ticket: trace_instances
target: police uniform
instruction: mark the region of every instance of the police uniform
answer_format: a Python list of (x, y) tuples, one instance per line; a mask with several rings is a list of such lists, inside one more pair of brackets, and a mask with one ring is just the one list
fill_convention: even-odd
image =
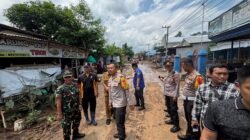
[[(108, 91), (104, 91), (105, 93), (104, 92), (105, 96), (105, 101), (106, 115), (107, 119), (111, 119), (112, 111), (110, 107), (109, 106), (109, 92)], [(110, 76), (108, 73), (109, 72), (104, 72), (106, 73), (103, 73), (102, 79), (104, 84), (108, 87), (108, 83)]]
[(188, 137), (194, 137), (194, 135), (192, 131), (192, 125), (191, 127), (192, 119), (192, 113), (193, 103), (195, 99), (195, 94), (196, 90), (199, 86), (200, 85), (204, 83), (204, 81), (202, 77), (198, 72), (194, 70), (193, 72), (184, 75), (185, 79), (185, 83), (183, 87), (183, 93), (182, 97), (184, 101), (184, 108), (185, 116), (187, 124), (187, 128), (186, 132), (185, 139)]
[(108, 82), (109, 90), (109, 104), (112, 105), (115, 110), (115, 115), (117, 128), (118, 134), (114, 136), (120, 139), (118, 140), (125, 140), (126, 135), (125, 132), (125, 123), (126, 107), (128, 103), (129, 105), (129, 90), (128, 92), (129, 86), (126, 80), (125, 76), (119, 73), (116, 73), (115, 76), (111, 76)]
[[(79, 93), (78, 86), (75, 84), (73, 83), (69, 85), (65, 84), (64, 84), (58, 87), (56, 91), (56, 96), (61, 96), (62, 98), (62, 107), (63, 119), (61, 123), (63, 130), (64, 139), (68, 140), (70, 139), (71, 131), (71, 126), (72, 124), (73, 134), (73, 139), (78, 137), (77, 136), (79, 135), (78, 130), (80, 124), (81, 118), (81, 113), (79, 109), (79, 104), (80, 106), (79, 99)], [(65, 71), (63, 76), (72, 76), (72, 73), (68, 71)]]
[[(168, 99), (169, 97), (169, 102), (168, 109), (170, 116), (171, 121), (166, 121), (167, 124), (173, 124), (175, 125), (171, 128), (171, 132), (176, 132), (180, 130), (179, 123), (178, 108), (177, 103), (177, 99), (176, 101), (173, 99), (178, 97), (177, 90), (178, 92), (179, 77), (179, 73), (173, 70), (169, 72), (168, 72), (165, 78), (164, 79), (164, 94)], [(167, 65), (169, 64), (170, 66), (170, 63), (167, 63)]]

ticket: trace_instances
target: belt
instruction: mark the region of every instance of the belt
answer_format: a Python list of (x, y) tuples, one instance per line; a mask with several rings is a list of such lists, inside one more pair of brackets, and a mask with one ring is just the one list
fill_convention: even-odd
[(195, 99), (195, 97), (183, 96), (185, 95), (182, 96), (183, 100), (194, 101)]

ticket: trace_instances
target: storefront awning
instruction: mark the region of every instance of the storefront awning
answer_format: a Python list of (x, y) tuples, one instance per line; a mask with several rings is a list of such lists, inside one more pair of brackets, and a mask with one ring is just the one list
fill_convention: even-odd
[[(231, 42), (220, 42), (222, 43), (217, 43), (217, 45), (211, 48), (211, 51), (218, 51), (227, 49), (231, 49)], [(238, 41), (234, 41), (233, 48), (240, 48), (238, 47), (243, 48), (250, 47), (250, 40), (236, 40)]]

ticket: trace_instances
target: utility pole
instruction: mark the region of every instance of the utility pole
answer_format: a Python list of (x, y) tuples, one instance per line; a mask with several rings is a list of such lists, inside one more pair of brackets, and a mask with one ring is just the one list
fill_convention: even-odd
[(162, 28), (166, 28), (167, 30), (167, 34), (164, 35), (164, 39), (166, 39), (166, 58), (167, 56), (167, 51), (168, 53), (167, 49), (168, 45), (169, 31), (170, 26), (165, 26), (167, 25), (163, 26), (162, 27)]
[(202, 26), (201, 39), (201, 49), (203, 46), (203, 39), (204, 25), (204, 18), (205, 4), (205, 0), (203, 0), (202, 5), (203, 9), (202, 14)]

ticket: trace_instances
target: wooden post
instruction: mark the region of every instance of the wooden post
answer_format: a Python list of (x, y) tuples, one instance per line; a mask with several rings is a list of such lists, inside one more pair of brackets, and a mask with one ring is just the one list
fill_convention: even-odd
[(1, 109), (1, 115), (3, 123), (5, 130), (7, 128), (4, 115), (5, 111), (2, 111)]

